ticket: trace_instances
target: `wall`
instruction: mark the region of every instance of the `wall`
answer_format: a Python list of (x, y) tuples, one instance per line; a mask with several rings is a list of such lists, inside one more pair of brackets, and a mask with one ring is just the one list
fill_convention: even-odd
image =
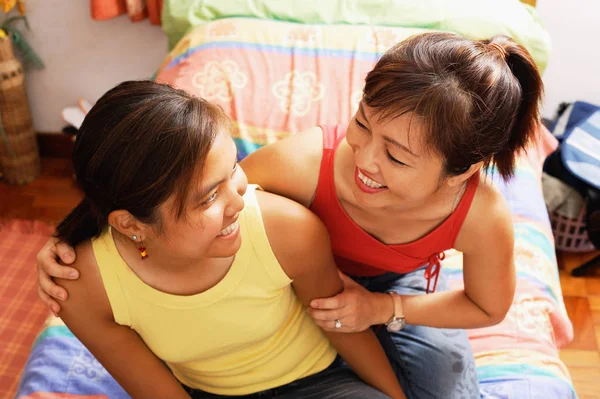
[[(159, 27), (150, 25), (148, 21), (131, 23), (125, 15), (109, 21), (94, 21), (90, 19), (89, 0), (27, 0), (30, 23), (33, 29), (27, 36), (31, 44), (45, 62), (47, 69), (40, 71), (33, 70), (27, 73), (27, 85), (36, 131), (59, 132), (64, 125), (59, 112), (66, 106), (76, 104), (78, 98), (83, 97), (93, 101), (108, 89), (122, 80), (148, 78), (156, 71), (167, 51), (166, 37)], [(600, 105), (600, 79), (596, 71), (600, 70), (600, 53), (593, 49), (598, 45), (593, 40), (600, 38), (600, 2), (593, 0), (538, 0), (537, 7), (541, 18), (551, 35), (553, 51), (544, 78), (546, 86), (546, 96), (542, 113), (546, 117), (552, 117), (560, 101), (586, 100)]]
[(124, 15), (108, 21), (95, 21), (90, 18), (89, 0), (26, 0), (28, 17), (32, 31), (26, 34), (27, 39), (46, 65), (46, 69), (38, 71), (33, 69), (27, 72), (27, 87), (35, 129), (42, 132), (60, 132), (65, 125), (60, 116), (61, 110), (66, 106), (76, 104), (80, 96), (94, 102), (106, 91), (123, 80), (149, 78), (160, 65), (167, 52), (167, 39), (159, 26), (150, 25), (148, 21), (133, 23)]
[(549, 33), (552, 41), (552, 51), (548, 66), (543, 76), (546, 88), (546, 96), (541, 114), (546, 117), (553, 117), (560, 102), (581, 100), (590, 102), (600, 105), (600, 54), (597, 50), (600, 37), (600, 3), (596, 0), (537, 0), (537, 7), (540, 17)]

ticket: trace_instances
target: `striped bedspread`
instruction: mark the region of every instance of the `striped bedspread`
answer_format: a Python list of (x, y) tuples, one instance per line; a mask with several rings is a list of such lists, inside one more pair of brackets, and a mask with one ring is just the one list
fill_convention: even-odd
[[(425, 30), (414, 29), (340, 25), (308, 25), (230, 17), (202, 25), (184, 37), (166, 59), (156, 75), (157, 80), (170, 83), (222, 106), (235, 120), (235, 138), (242, 157), (259, 147), (318, 124), (347, 123), (358, 106), (365, 76), (382, 53), (398, 41)], [(566, 314), (559, 281), (551, 231), (540, 187), (541, 166), (545, 156), (556, 145), (548, 132), (542, 132), (540, 142), (520, 160), (515, 178), (508, 184), (497, 183), (512, 209), (516, 235), (515, 255), (518, 274), (517, 292), (511, 309), (505, 320), (497, 326), (469, 331), (484, 398), (512, 399), (528, 398), (563, 399), (576, 397), (566, 368), (558, 358), (558, 350), (572, 339), (572, 326)], [(128, 397), (102, 367), (58, 319), (52, 319), (34, 345), (19, 388), (18, 398), (124, 398)], [(448, 275), (452, 286), (459, 287), (462, 283), (461, 254), (450, 251), (443, 265), (443, 272)], [(56, 393), (51, 396), (42, 396), (49, 392)]]

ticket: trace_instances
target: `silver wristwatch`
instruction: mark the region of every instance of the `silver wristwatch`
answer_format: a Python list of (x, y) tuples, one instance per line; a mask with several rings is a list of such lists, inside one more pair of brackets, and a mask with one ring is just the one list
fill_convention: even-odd
[(396, 301), (396, 297), (400, 298), (397, 293), (393, 292), (388, 292), (392, 298), (394, 310), (394, 312), (390, 320), (385, 324), (389, 332), (397, 332), (401, 330), (405, 325), (405, 318), (403, 314), (399, 315), (398, 313), (403, 313), (401, 308), (399, 312), (397, 310)]

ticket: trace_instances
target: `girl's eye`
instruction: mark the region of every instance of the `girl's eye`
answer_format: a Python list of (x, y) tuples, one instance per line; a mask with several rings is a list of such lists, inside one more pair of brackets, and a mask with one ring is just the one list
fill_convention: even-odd
[(386, 154), (389, 159), (394, 163), (401, 166), (406, 166), (406, 164), (396, 159), (391, 155), (389, 151), (386, 150)]
[(207, 200), (202, 203), (203, 206), (206, 205), (210, 204), (212, 202), (217, 198), (218, 192), (219, 191), (215, 191)]
[(236, 163), (233, 168), (232, 171), (232, 175), (235, 174), (235, 173), (238, 169), (238, 163)]

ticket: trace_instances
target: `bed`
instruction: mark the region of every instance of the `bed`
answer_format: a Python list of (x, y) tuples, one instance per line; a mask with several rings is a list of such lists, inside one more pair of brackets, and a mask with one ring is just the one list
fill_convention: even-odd
[[(410, 1), (354, 1), (332, 0), (319, 9), (312, 0), (292, 3), (270, 0), (229, 3), (227, 8), (219, 1), (165, 1), (163, 12), (163, 26), (173, 47), (156, 74), (156, 80), (169, 83), (221, 105), (234, 119), (234, 136), (242, 158), (259, 147), (318, 124), (346, 123), (357, 108), (365, 76), (381, 54), (395, 43), (413, 34), (433, 29), (452, 31), (476, 38), (488, 37), (495, 33), (508, 33), (528, 48), (541, 69), (545, 68), (549, 51), (548, 36), (537, 19), (534, 9), (515, 0), (457, 0), (450, 2), (431, 0), (425, 5)], [(567, 369), (558, 356), (558, 350), (572, 340), (573, 330), (563, 303), (550, 225), (542, 196), (540, 177), (543, 160), (557, 145), (548, 131), (541, 131), (539, 141), (520, 159), (515, 177), (507, 184), (496, 182), (511, 206), (516, 234), (515, 255), (518, 278), (516, 295), (509, 313), (503, 322), (493, 327), (469, 331), (483, 397), (513, 399), (523, 398), (564, 399), (577, 398)], [(74, 399), (129, 398), (120, 387), (59, 319), (51, 317), (33, 346), (16, 398), (69, 398)], [(462, 284), (461, 254), (450, 250), (443, 264), (443, 270), (454, 288)]]

